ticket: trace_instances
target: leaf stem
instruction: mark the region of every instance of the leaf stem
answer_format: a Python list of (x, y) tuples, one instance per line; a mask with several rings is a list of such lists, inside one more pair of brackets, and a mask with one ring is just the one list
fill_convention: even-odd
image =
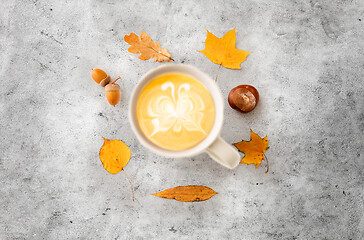
[(164, 56), (168, 58), (173, 61), (175, 61), (173, 58), (164, 54), (159, 51), (158, 51), (152, 47), (150, 47), (151, 49), (155, 51), (155, 52)]
[(119, 77), (115, 79), (115, 80), (110, 83), (110, 84), (114, 84), (119, 78), (120, 80), (120, 75)]
[(121, 170), (124, 172), (124, 173), (127, 179), (128, 180), (131, 187), (132, 193), (132, 200), (134, 203), (134, 191), (132, 185), (132, 184), (124, 169)]
[(173, 61), (175, 61), (173, 58), (166, 55), (162, 53), (157, 52), (160, 54), (168, 58)]
[(265, 173), (268, 173), (269, 169), (269, 164), (268, 159), (264, 153), (263, 154), (265, 159), (267, 163), (267, 169)]
[(219, 73), (219, 71), (222, 65), (221, 63), (220, 65), (217, 72), (215, 80), (215, 82), (217, 82), (217, 78)]

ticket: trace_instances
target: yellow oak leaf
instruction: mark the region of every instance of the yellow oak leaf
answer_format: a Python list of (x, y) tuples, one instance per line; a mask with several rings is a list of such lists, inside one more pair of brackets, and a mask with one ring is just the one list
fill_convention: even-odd
[(216, 194), (218, 193), (208, 187), (202, 186), (191, 185), (189, 186), (181, 186), (172, 188), (153, 194), (152, 195), (168, 199), (174, 199), (178, 201), (185, 202), (193, 202), (204, 201), (209, 199)]
[(167, 50), (166, 48), (163, 48), (163, 50), (158, 42), (153, 42), (153, 41), (148, 34), (143, 31), (142, 30), (140, 37), (138, 36), (134, 33), (130, 33), (130, 35), (125, 35), (124, 37), (124, 41), (131, 45), (128, 49), (129, 52), (134, 53), (142, 53), (139, 57), (139, 59), (143, 60), (147, 60), (151, 58), (153, 58), (156, 63), (156, 61), (161, 62), (170, 62), (171, 59), (172, 61), (171, 55)]
[(129, 148), (125, 143), (121, 141), (116, 139), (112, 140), (109, 140), (105, 138), (102, 139), (104, 139), (104, 143), (100, 150), (99, 155), (100, 159), (103, 164), (103, 166), (108, 172), (112, 174), (116, 174), (123, 170), (123, 169), (128, 163), (131, 157), (131, 152)]
[(269, 169), (268, 161), (265, 157), (264, 152), (268, 150), (269, 149), (267, 136), (263, 138), (262, 138), (251, 130), (251, 139), (250, 141), (246, 141), (242, 140), (241, 142), (233, 143), (233, 144), (237, 149), (245, 154), (240, 163), (245, 163), (249, 165), (250, 164), (254, 163), (257, 168), (260, 165), (262, 160), (267, 160), (267, 173)]
[(203, 53), (205, 56), (215, 63), (231, 69), (241, 69), (240, 64), (247, 59), (247, 55), (251, 53), (246, 51), (240, 50), (235, 47), (236, 37), (235, 28), (228, 32), (221, 38), (217, 37), (207, 30), (207, 37), (205, 41), (205, 49), (199, 52)]

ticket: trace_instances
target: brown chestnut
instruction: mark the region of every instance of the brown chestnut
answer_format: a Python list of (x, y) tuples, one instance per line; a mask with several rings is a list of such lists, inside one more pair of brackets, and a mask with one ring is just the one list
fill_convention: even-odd
[(231, 90), (228, 96), (228, 101), (231, 108), (238, 110), (244, 113), (247, 113), (253, 110), (257, 105), (259, 101), (259, 94), (257, 90), (253, 86), (249, 85), (239, 85)]

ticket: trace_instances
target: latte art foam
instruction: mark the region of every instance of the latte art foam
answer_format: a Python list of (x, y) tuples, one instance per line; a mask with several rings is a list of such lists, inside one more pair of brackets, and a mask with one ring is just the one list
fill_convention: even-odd
[(200, 96), (195, 93), (190, 91), (191, 87), (190, 84), (185, 83), (180, 85), (177, 91), (177, 97), (175, 97), (175, 93), (176, 87), (172, 82), (168, 81), (161, 86), (161, 90), (166, 91), (170, 90), (173, 98), (166, 96), (160, 96), (153, 101), (151, 101), (148, 107), (148, 112), (151, 117), (153, 117), (152, 123), (154, 127), (154, 132), (149, 136), (152, 136), (160, 131), (165, 132), (171, 129), (175, 132), (181, 132), (183, 128), (189, 131), (199, 131), (205, 134), (206, 133), (201, 126), (203, 115), (202, 111), (206, 108)]
[(175, 73), (160, 76), (153, 80), (145, 86), (140, 95), (137, 102), (137, 117), (139, 126), (148, 139), (161, 147), (173, 150), (183, 150), (198, 144), (207, 136), (213, 126), (215, 115), (215, 111), (213, 101), (208, 91), (201, 83), (189, 76)]

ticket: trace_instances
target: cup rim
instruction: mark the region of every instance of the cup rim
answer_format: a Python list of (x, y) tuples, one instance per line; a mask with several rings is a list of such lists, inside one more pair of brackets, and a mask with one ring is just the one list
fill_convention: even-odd
[[(133, 90), (129, 102), (129, 122), (134, 133), (141, 144), (153, 152), (164, 157), (177, 158), (190, 157), (198, 154), (202, 152), (212, 144), (219, 135), (223, 124), (223, 117), (224, 109), (223, 98), (220, 89), (210, 76), (200, 70), (192, 65), (169, 63), (152, 69), (143, 75)], [(168, 73), (173, 73), (177, 72), (192, 76), (207, 88), (215, 104), (215, 122), (210, 132), (206, 138), (198, 144), (191, 148), (185, 150), (175, 151), (166, 149), (158, 146), (149, 140), (146, 137), (141, 130), (137, 122), (136, 111), (136, 105), (138, 97), (145, 85), (156, 77)]]

